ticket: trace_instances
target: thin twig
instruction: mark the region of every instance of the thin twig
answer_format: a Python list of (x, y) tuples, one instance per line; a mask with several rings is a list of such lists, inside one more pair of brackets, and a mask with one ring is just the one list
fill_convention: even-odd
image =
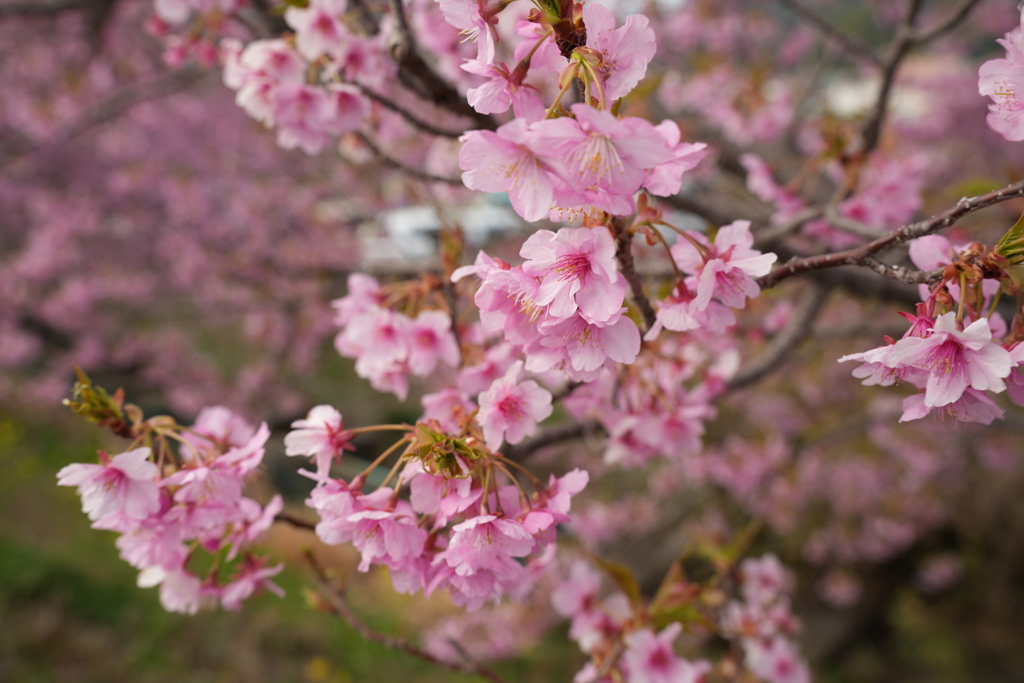
[(886, 54), (880, 65), (882, 69), (882, 82), (871, 113), (861, 129), (859, 154), (866, 156), (872, 152), (879, 142), (892, 89), (898, 69), (903, 59), (913, 44), (914, 22), (923, 4), (923, 0), (908, 0), (907, 11), (886, 51)]
[(914, 43), (919, 44), (928, 42), (952, 30), (962, 23), (967, 17), (972, 9), (978, 4), (980, 0), (963, 0), (959, 6), (944, 20), (939, 22), (934, 26), (926, 30), (921, 30), (914, 33), (912, 39)]
[(780, 223), (771, 225), (754, 233), (756, 245), (768, 245), (788, 235), (801, 227), (808, 222), (821, 217), (823, 213), (822, 209), (818, 207), (809, 207), (802, 210), (788, 220)]
[(840, 47), (853, 56), (866, 60), (881, 68), (884, 63), (869, 48), (861, 44), (795, 0), (775, 0), (780, 4), (805, 21), (811, 24), (823, 34), (835, 41)]
[(834, 204), (830, 204), (825, 211), (825, 216), (829, 223), (834, 227), (849, 233), (872, 239), (880, 236), (883, 230), (857, 220), (850, 218), (839, 213), (838, 207)]
[(472, 107), (461, 93), (437, 73), (422, 57), (418, 51), (404, 11), (402, 0), (389, 0), (390, 9), (393, 15), (393, 32), (389, 39), (389, 52), (399, 68), (398, 76), (401, 83), (418, 95), (433, 102), (437, 105), (459, 115), (474, 120), (479, 128), (494, 130), (498, 125), (496, 120), (490, 115), (481, 114)]
[(610, 228), (616, 243), (616, 258), (624, 276), (631, 289), (632, 297), (642, 316), (645, 326), (644, 333), (656, 323), (656, 314), (644, 290), (643, 280), (636, 270), (632, 253), (632, 236), (626, 228), (623, 219), (616, 217), (611, 220)]
[(943, 272), (942, 268), (926, 271), (908, 268), (904, 266), (886, 264), (876, 257), (868, 256), (863, 261), (862, 265), (883, 276), (908, 284), (925, 284), (934, 282), (940, 279)]
[(493, 683), (505, 683), (500, 677), (487, 667), (473, 662), (462, 664), (445, 661), (403, 639), (376, 631), (360, 619), (347, 603), (345, 592), (332, 582), (327, 572), (321, 567), (312, 553), (308, 552), (305, 557), (313, 570), (322, 592), (334, 613), (344, 619), (349, 626), (367, 640), (377, 642), (408, 655), (451, 670), (460, 673), (479, 676)]
[(393, 167), (413, 177), (430, 182), (440, 182), (460, 186), (463, 184), (461, 179), (449, 178), (435, 175), (424, 172), (410, 166), (392, 157), (381, 149), (364, 134), (359, 131), (353, 134), (370, 150), (380, 163)]
[(281, 510), (275, 517), (275, 521), (283, 522), (299, 528), (310, 530), (316, 530), (316, 523), (302, 518), (286, 511)]
[(690, 196), (680, 194), (656, 199), (662, 201), (679, 210), (696, 215), (702, 218), (712, 225), (717, 226), (721, 226), (726, 225), (732, 222), (732, 218), (726, 216), (715, 209)]
[(599, 423), (590, 420), (583, 422), (567, 422), (548, 429), (533, 437), (515, 445), (509, 445), (504, 450), (505, 457), (513, 461), (519, 461), (524, 460), (535, 451), (545, 447), (581, 438), (590, 433), (596, 433), (602, 429)]
[(772, 339), (764, 353), (738, 372), (728, 383), (728, 389), (738, 389), (756, 382), (781, 366), (784, 358), (807, 336), (824, 304), (830, 291), (828, 287), (812, 281), (807, 290), (803, 299), (785, 327)]
[[(788, 277), (800, 273), (842, 266), (867, 266), (879, 271), (873, 257), (883, 250), (947, 228), (965, 216), (990, 206), (1024, 196), (1024, 181), (1019, 181), (1003, 188), (975, 197), (961, 199), (956, 206), (922, 221), (905, 225), (860, 247), (828, 254), (792, 259), (757, 280), (762, 289), (772, 287)], [(888, 276), (895, 274), (895, 269), (888, 265), (881, 274)]]
[(426, 132), (436, 136), (457, 139), (466, 131), (452, 131), (441, 128), (425, 121), (392, 101), (361, 84), (357, 84), (363, 94), (368, 98), (380, 104), (384, 107), (400, 115), (407, 121), (414, 126)]

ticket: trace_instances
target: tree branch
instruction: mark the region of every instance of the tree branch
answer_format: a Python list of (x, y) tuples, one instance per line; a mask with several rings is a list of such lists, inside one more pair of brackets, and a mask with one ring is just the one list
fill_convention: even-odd
[(815, 13), (805, 7), (795, 0), (775, 0), (781, 5), (806, 22), (813, 25), (819, 32), (835, 41), (843, 50), (852, 55), (870, 62), (879, 68), (883, 67), (883, 62), (867, 47), (859, 43)]
[(964, 21), (974, 7), (978, 4), (980, 0), (963, 0), (960, 5), (947, 18), (928, 29), (915, 32), (912, 37), (913, 42), (920, 44), (928, 42), (954, 29)]
[(644, 290), (642, 278), (636, 270), (632, 253), (632, 236), (626, 228), (622, 218), (616, 217), (611, 220), (610, 228), (616, 243), (616, 258), (631, 290), (633, 300), (642, 315), (645, 326), (644, 333), (656, 323), (656, 314)]
[(401, 0), (388, 0), (394, 19), (394, 28), (389, 40), (389, 51), (393, 59), (399, 66), (399, 79), (404, 85), (417, 94), (452, 112), (474, 120), (478, 127), (489, 130), (495, 130), (498, 124), (492, 116), (481, 114), (471, 107), (465, 97), (427, 64), (417, 50), (414, 38), (408, 23)]
[(283, 522), (299, 528), (310, 530), (316, 530), (316, 523), (307, 520), (286, 511), (280, 511), (275, 517), (275, 521)]
[(384, 107), (398, 114), (415, 127), (419, 128), (425, 132), (436, 136), (457, 139), (462, 136), (465, 131), (451, 131), (443, 129), (425, 121), (383, 96), (361, 84), (356, 84), (364, 95), (368, 98), (378, 103)]
[(770, 225), (754, 232), (756, 248), (762, 249), (772, 243), (787, 236), (808, 222), (821, 217), (823, 213), (821, 209), (816, 207), (807, 207), (788, 220), (780, 223)]
[(803, 299), (787, 324), (771, 341), (763, 354), (751, 362), (748, 366), (741, 368), (727, 384), (728, 389), (733, 390), (753, 384), (781, 366), (783, 360), (807, 335), (827, 299), (830, 288), (819, 283), (811, 282)]
[[(952, 208), (922, 221), (905, 225), (860, 247), (828, 254), (792, 259), (757, 280), (762, 289), (773, 287), (783, 280), (795, 274), (841, 266), (855, 266), (868, 267), (887, 276), (897, 275), (900, 271), (895, 267), (889, 266), (879, 269), (880, 262), (873, 258), (880, 251), (944, 229), (954, 224), (962, 217), (993, 205), (1024, 196), (1024, 181), (1019, 181), (1000, 189), (971, 198), (963, 198)], [(920, 282), (919, 276), (910, 276), (908, 269), (902, 269), (903, 274), (896, 278), (903, 280), (903, 276), (913, 277), (912, 282)]]
[(666, 203), (679, 210), (696, 215), (705, 220), (710, 224), (716, 226), (728, 225), (733, 220), (715, 209), (702, 203), (701, 201), (685, 195), (678, 194), (667, 197), (656, 197), (657, 201)]
[(397, 169), (412, 177), (431, 182), (439, 182), (459, 186), (463, 185), (462, 180), (433, 175), (414, 168), (390, 156), (369, 139), (366, 135), (360, 132), (355, 132), (354, 135), (367, 147), (380, 163)]
[(883, 72), (880, 88), (873, 110), (861, 129), (859, 154), (866, 156), (875, 149), (879, 141), (892, 89), (899, 66), (912, 45), (914, 33), (913, 24), (923, 4), (923, 0), (908, 0), (907, 11), (892, 40), (880, 65)]
[(334, 584), (328, 574), (319, 564), (311, 552), (307, 552), (306, 556), (332, 612), (346, 621), (349, 626), (367, 640), (380, 643), (391, 649), (399, 651), (408, 655), (459, 673), (479, 676), (492, 683), (505, 683), (496, 673), (481, 664), (473, 662), (462, 664), (445, 661), (414, 645), (405, 640), (374, 630), (359, 618), (347, 603), (345, 592)]
[(535, 451), (545, 447), (581, 438), (589, 433), (596, 433), (602, 431), (602, 427), (595, 421), (586, 421), (584, 422), (568, 422), (560, 424), (548, 429), (533, 437), (515, 445), (508, 445), (504, 451), (505, 457), (517, 461), (524, 460)]

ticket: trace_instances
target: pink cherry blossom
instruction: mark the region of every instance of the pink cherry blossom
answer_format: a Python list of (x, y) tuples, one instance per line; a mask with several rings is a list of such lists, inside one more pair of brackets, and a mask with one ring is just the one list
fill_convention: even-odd
[(481, 515), (454, 526), (449, 547), (445, 554), (445, 561), (460, 576), (469, 576), (479, 572), (503, 567), (509, 558), (526, 556), (533, 550), (535, 543), (533, 537), (519, 522), (493, 515)]
[(649, 20), (644, 15), (630, 15), (622, 27), (616, 28), (614, 18), (609, 10), (597, 2), (590, 1), (583, 5), (583, 20), (587, 30), (587, 48), (594, 50), (602, 57), (596, 70), (603, 85), (606, 105), (628, 94), (646, 75), (647, 66), (656, 53), (655, 33), (649, 26)]
[(800, 656), (792, 641), (782, 637), (776, 637), (766, 641), (752, 639), (744, 642), (745, 660), (747, 665), (753, 673), (761, 678), (767, 683), (810, 683), (811, 679), (807, 664)]
[(340, 458), (344, 450), (354, 450), (350, 443), (352, 436), (351, 432), (345, 430), (342, 415), (330, 405), (321, 405), (312, 408), (306, 418), (292, 422), (293, 430), (285, 436), (286, 455), (291, 456), (301, 455), (313, 457), (317, 465), (316, 477), (321, 482), (325, 482), (328, 477), (331, 464), (334, 459)]
[(483, 429), (487, 448), (497, 450), (504, 441), (511, 444), (518, 443), (536, 431), (537, 423), (552, 415), (552, 393), (540, 387), (534, 380), (519, 381), (523, 371), (523, 361), (516, 361), (501, 379), (495, 381), (488, 390), (480, 394), (478, 399), (480, 408), (477, 418)]
[(553, 184), (549, 174), (549, 166), (534, 150), (533, 138), (528, 122), (524, 119), (519, 118), (501, 126), (495, 132), (479, 130), (469, 131), (459, 139), (464, 143), (459, 155), (459, 166), (464, 171), (462, 178), (467, 188), (485, 192), (507, 192), (513, 207), (525, 220), (533, 222), (545, 217), (551, 208), (553, 197)]
[(962, 331), (958, 330), (954, 312), (949, 312), (936, 319), (933, 334), (928, 337), (908, 337), (898, 341), (893, 352), (899, 362), (926, 371), (928, 375), (926, 384), (925, 405), (929, 407), (941, 407), (957, 401), (968, 387), (983, 391), (1005, 391), (1004, 379), (1009, 375), (1012, 366), (1009, 351), (991, 341), (991, 330), (986, 319), (977, 320)]
[(574, 617), (578, 614), (588, 612), (594, 609), (600, 582), (600, 575), (592, 569), (590, 565), (582, 561), (575, 561), (571, 567), (569, 579), (560, 584), (552, 593), (551, 600), (553, 606), (558, 613), (564, 617)]
[(706, 308), (714, 296), (731, 308), (745, 308), (745, 298), (755, 298), (761, 290), (753, 278), (767, 274), (777, 259), (775, 254), (764, 254), (752, 248), (753, 242), (749, 221), (739, 220), (720, 229), (716, 235), (713, 245), (709, 245), (704, 237), (698, 233), (690, 233), (694, 240), (706, 245), (707, 253), (702, 255), (690, 241), (680, 238), (672, 248), (672, 254), (680, 270), (697, 274), (699, 281), (694, 305), (699, 309)]
[(161, 507), (158, 482), (159, 471), (156, 465), (148, 460), (152, 450), (144, 447), (120, 454), (111, 459), (104, 452), (100, 452), (102, 465), (74, 464), (64, 467), (57, 474), (59, 486), (77, 486), (82, 500), (83, 511), (94, 521), (121, 512), (134, 519), (143, 519), (159, 511)]
[(1007, 50), (1007, 58), (987, 61), (980, 67), (978, 88), (981, 95), (991, 97), (993, 101), (989, 106), (990, 112), (986, 120), (990, 128), (1009, 140), (1014, 141), (1024, 140), (1024, 73), (1024, 29), (1018, 26), (998, 41)]
[(451, 387), (447, 387), (437, 392), (423, 395), (421, 402), (424, 408), (423, 420), (435, 420), (444, 431), (451, 433), (459, 433), (464, 426), (467, 416), (473, 411), (473, 406), (465, 393)]
[(745, 599), (751, 603), (761, 605), (767, 605), (777, 599), (783, 592), (789, 579), (784, 566), (774, 554), (768, 554), (760, 558), (746, 558), (740, 566), (742, 577), (742, 589)]
[(497, 37), (497, 33), (494, 27), (497, 12), (504, 6), (499, 4), (495, 7), (486, 7), (484, 0), (436, 0), (447, 23), (461, 31), (470, 41), (477, 42), (478, 46), (477, 60), (488, 65), (494, 60)]
[(265, 567), (262, 562), (248, 559), (241, 565), (238, 572), (232, 576), (230, 582), (223, 586), (220, 591), (220, 597), (221, 605), (226, 609), (236, 611), (240, 610), (242, 601), (246, 600), (259, 590), (265, 589), (281, 597), (285, 595), (285, 591), (269, 579), (284, 570), (284, 563), (271, 567)]
[(1009, 399), (1018, 406), (1024, 406), (1024, 370), (1021, 366), (1024, 361), (1024, 344), (1017, 343), (1010, 351), (1010, 355), (1013, 366), (1010, 374), (1007, 378), (1007, 394)]
[(670, 161), (673, 157), (665, 140), (651, 124), (642, 119), (630, 117), (619, 120), (610, 113), (582, 104), (574, 104), (571, 108), (575, 118), (566, 117), (541, 121), (534, 126), (535, 149), (544, 149), (548, 159), (571, 189), (585, 194), (587, 199), (596, 206), (610, 212), (622, 214), (623, 200), (630, 211), (633, 207), (631, 196), (642, 186), (646, 170)]
[(663, 329), (682, 332), (697, 330), (705, 330), (716, 333), (720, 333), (736, 324), (735, 314), (728, 308), (717, 302), (712, 301), (702, 308), (696, 302), (696, 297), (684, 283), (678, 283), (667, 298), (656, 302), (657, 311), (656, 322), (644, 337), (645, 341), (654, 341)]
[(285, 21), (296, 31), (296, 44), (300, 53), (308, 60), (315, 61), (322, 55), (335, 55), (348, 36), (348, 32), (340, 18), (345, 11), (346, 0), (313, 0), (304, 8), (289, 6), (284, 14)]
[(643, 184), (648, 191), (657, 196), (668, 197), (679, 193), (683, 174), (695, 168), (707, 154), (707, 145), (703, 143), (681, 143), (681, 133), (677, 124), (670, 120), (666, 120), (654, 128), (665, 140), (672, 155), (672, 159), (647, 170)]
[(579, 372), (588, 373), (599, 368), (608, 361), (630, 365), (635, 361), (640, 350), (641, 340), (637, 326), (625, 313), (624, 307), (604, 323), (590, 323), (580, 314), (560, 320), (552, 319), (542, 325), (541, 330), (544, 336), (540, 342), (542, 346), (562, 351), (564, 364)]
[(622, 661), (626, 674), (626, 680), (630, 683), (699, 683), (706, 672), (710, 670), (710, 666), (707, 662), (692, 663), (675, 655), (672, 644), (682, 629), (682, 624), (674, 622), (657, 634), (646, 628), (630, 632), (624, 638), (626, 649)]
[(511, 105), (516, 117), (531, 123), (543, 119), (546, 110), (539, 96), (537, 88), (523, 82), (525, 73), (517, 69), (511, 73), (503, 61), (493, 66), (474, 60), (465, 62), (461, 67), (465, 71), (489, 78), (487, 82), (475, 88), (467, 90), (467, 101), (477, 111), (483, 114), (505, 113)]
[(625, 278), (617, 271), (615, 256), (615, 243), (607, 228), (600, 226), (593, 228), (562, 228), (556, 234), (546, 230), (537, 231), (526, 240), (519, 253), (526, 260), (522, 269), (526, 274), (542, 279), (535, 302), (540, 305), (548, 305), (550, 314), (560, 318), (568, 318), (578, 310), (588, 322), (603, 323), (615, 317), (623, 302), (626, 288)]
[(367, 313), (379, 307), (384, 297), (380, 285), (376, 279), (364, 273), (353, 273), (348, 276), (347, 283), (347, 294), (343, 297), (332, 301), (331, 305), (335, 310), (334, 323), (338, 326), (344, 328), (355, 318), (363, 313)]
[[(243, 418), (222, 406), (215, 406), (202, 409), (196, 418), (195, 424), (191, 426), (191, 431), (182, 433), (183, 438), (190, 443), (200, 448), (208, 447), (212, 444), (220, 450), (227, 450), (232, 447), (240, 447), (249, 441), (255, 433), (256, 429)], [(182, 457), (189, 458), (195, 454), (190, 448), (182, 448)]]
[(417, 526), (416, 517), (411, 508), (405, 503), (406, 510), (400, 507), (397, 511), (375, 510), (366, 510), (350, 515), (349, 521), (355, 525), (352, 534), (352, 543), (362, 554), (362, 560), (358, 567), (359, 571), (367, 572), (371, 563), (382, 563), (391, 566), (401, 566), (422, 554), (427, 536), (427, 532)]
[(459, 362), (459, 348), (451, 329), (452, 325), (451, 318), (447, 313), (437, 310), (421, 312), (408, 326), (406, 332), (409, 340), (407, 363), (410, 371), (417, 376), (428, 376), (433, 372), (439, 361), (451, 366), (457, 366)]
[(968, 386), (957, 400), (939, 407), (928, 406), (926, 402), (926, 394), (918, 394), (905, 398), (903, 402), (903, 413), (899, 421), (904, 422), (920, 419), (930, 414), (939, 419), (950, 419), (958, 422), (971, 423), (977, 423), (987, 425), (1004, 416), (1005, 411), (999, 406), (985, 393), (969, 387)]

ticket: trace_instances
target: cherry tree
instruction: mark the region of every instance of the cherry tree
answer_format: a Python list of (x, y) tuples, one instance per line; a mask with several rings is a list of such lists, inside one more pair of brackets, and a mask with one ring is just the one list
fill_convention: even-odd
[[(80, 366), (68, 407), (125, 440), (123, 452), (61, 469), (57, 484), (76, 487), (94, 527), (118, 533), (116, 548), (168, 610), (237, 609), (283, 569), (253, 545), (274, 522), (313, 530), (321, 543), (355, 547), (361, 572), (384, 566), (397, 593), (447, 594), (461, 612), (415, 644), (372, 630), (351, 607), (328, 567), (308, 562), (325, 606), (367, 637), (456, 671), (502, 680), (485, 662), (526, 647), (511, 631), (539, 635), (561, 616), (586, 659), (576, 681), (810, 681), (793, 602), (800, 586), (781, 554), (828, 604), (843, 608), (861, 600), (863, 572), (909, 552), (953, 517), (949, 501), (966, 490), (963, 473), (976, 459), (1000, 468), (1008, 437), (999, 422), (1024, 402), (1024, 310), (1021, 128), (1024, 36), (1020, 12), (993, 2), (814, 3), (804, 0), (600, 4), (595, 0), (313, 0), (277, 5), (260, 0), (158, 0), (154, 3), (71, 2), (0, 6), (0, 28), (29, 59), (2, 62), (17, 96), (4, 100), (1, 198), (11, 223), (0, 281), (0, 363), (14, 371), (0, 391), (50, 401), (72, 364)], [(302, 390), (331, 336), (334, 348), (374, 390), (413, 404), (419, 420), (357, 425)], [(401, 269), (371, 269), (355, 255), (355, 224), (411, 204), (435, 208), (437, 256)], [(229, 379), (160, 308), (225, 317), (243, 310), (246, 358)], [(284, 432), (285, 455), (309, 459), (306, 511), (244, 495), (266, 454), (273, 427)], [(484, 195), (509, 204), (518, 224), (479, 248), (469, 223), (452, 217)], [(129, 371), (138, 387), (157, 387), (177, 416), (149, 416), (121, 390), (109, 394), (88, 378), (113, 368)], [(24, 49), (14, 34), (44, 25), (76, 39)], [(845, 11), (872, 18), (871, 31), (849, 32), (836, 19)], [(368, 455), (356, 443), (371, 432), (389, 446)], [(942, 572), (922, 566), (919, 580), (941, 591)], [(358, 474), (341, 477), (339, 463), (356, 455)], [(60, 83), (84, 59), (77, 86)]]

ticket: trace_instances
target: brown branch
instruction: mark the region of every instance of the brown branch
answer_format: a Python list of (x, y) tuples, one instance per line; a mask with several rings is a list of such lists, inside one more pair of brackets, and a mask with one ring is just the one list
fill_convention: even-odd
[(835, 41), (842, 49), (853, 56), (866, 60), (881, 68), (884, 63), (869, 48), (861, 44), (795, 0), (776, 0), (776, 2), (786, 8), (806, 22), (811, 24), (821, 33)]
[(401, 0), (388, 0), (394, 18), (392, 34), (389, 38), (389, 51), (393, 59), (399, 66), (399, 79), (402, 84), (418, 95), (433, 102), (438, 106), (475, 121), (479, 128), (494, 130), (498, 125), (495, 119), (489, 115), (481, 114), (471, 107), (465, 97), (453, 86), (438, 74), (422, 57), (417, 50), (415, 40), (408, 23)]
[(435, 136), (457, 139), (463, 135), (465, 131), (452, 131), (443, 129), (421, 119), (407, 110), (383, 96), (361, 84), (356, 84), (364, 95), (368, 98), (378, 103), (384, 107), (398, 114), (415, 127)]
[(916, 44), (920, 44), (928, 42), (952, 30), (962, 23), (967, 17), (973, 8), (978, 4), (980, 0), (963, 0), (960, 5), (944, 20), (929, 29), (917, 31), (912, 35), (912, 39)]
[(787, 324), (771, 341), (763, 354), (744, 367), (727, 383), (727, 387), (734, 390), (755, 383), (773, 371), (781, 367), (783, 359), (806, 337), (819, 313), (823, 307), (829, 293), (829, 287), (812, 281), (807, 289), (803, 299)]
[(636, 270), (632, 253), (632, 236), (626, 228), (622, 218), (614, 217), (609, 227), (616, 243), (616, 257), (625, 278), (630, 287), (633, 300), (639, 309), (644, 321), (644, 333), (656, 323), (656, 314), (644, 290), (643, 279)]
[(316, 530), (316, 523), (302, 518), (286, 511), (280, 511), (275, 517), (275, 521), (283, 522), (299, 528), (310, 530)]
[(881, 60), (882, 82), (871, 113), (861, 129), (860, 143), (858, 153), (865, 156), (875, 149), (879, 141), (895, 77), (899, 67), (914, 41), (914, 33), (913, 24), (923, 4), (923, 0), (908, 0), (907, 11), (887, 49), (885, 57)]
[(348, 604), (344, 590), (335, 585), (326, 571), (321, 567), (312, 553), (307, 552), (306, 556), (332, 612), (343, 619), (354, 630), (367, 640), (379, 643), (389, 648), (419, 659), (460, 673), (478, 676), (492, 683), (504, 683), (503, 679), (490, 669), (478, 663), (470, 662), (462, 664), (445, 661), (403, 639), (376, 631), (360, 619)]
[(833, 227), (858, 236), (873, 239), (879, 236), (884, 230), (840, 214), (837, 206), (834, 203), (825, 210), (824, 215), (827, 220)]
[(924, 271), (903, 266), (886, 264), (874, 256), (868, 256), (863, 261), (862, 265), (883, 276), (908, 284), (925, 284), (934, 282), (941, 278), (943, 268), (928, 271)]
[(439, 182), (453, 185), (462, 186), (463, 184), (461, 179), (449, 178), (435, 175), (418, 170), (390, 156), (369, 139), (366, 135), (360, 132), (355, 132), (354, 135), (367, 147), (380, 163), (397, 169), (413, 177), (430, 182)]
[[(787, 278), (795, 274), (841, 266), (855, 266), (868, 267), (880, 272), (875, 254), (889, 248), (947, 228), (965, 216), (990, 206), (1024, 196), (1024, 181), (1019, 181), (1000, 189), (971, 198), (963, 198), (952, 208), (922, 221), (905, 225), (860, 247), (828, 254), (792, 259), (757, 280), (762, 289), (772, 287)], [(897, 272), (895, 267), (885, 266), (880, 274), (890, 276)]]
[(504, 455), (511, 460), (519, 461), (524, 460), (535, 451), (545, 447), (581, 438), (588, 434), (602, 432), (602, 426), (593, 420), (584, 422), (566, 422), (548, 429), (533, 437), (515, 445), (508, 445), (504, 450)]
[(754, 232), (755, 240), (755, 246), (763, 251), (765, 247), (799, 229), (806, 223), (822, 216), (822, 209), (815, 207), (809, 207), (795, 214), (790, 220), (768, 226)]
[(712, 207), (706, 205), (699, 200), (680, 194), (667, 197), (658, 197), (657, 201), (666, 203), (679, 210), (696, 215), (705, 220), (710, 224), (714, 226), (722, 226), (727, 225), (734, 220)]

